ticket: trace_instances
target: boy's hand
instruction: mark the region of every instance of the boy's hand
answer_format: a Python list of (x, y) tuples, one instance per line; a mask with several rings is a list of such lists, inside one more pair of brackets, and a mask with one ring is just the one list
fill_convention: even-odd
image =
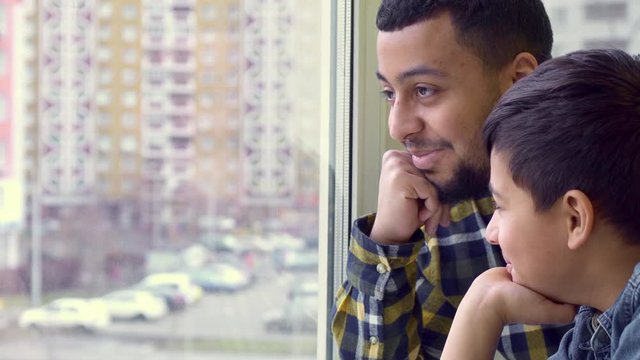
[(463, 301), (477, 302), (477, 311), (487, 311), (497, 317), (503, 325), (515, 323), (532, 324), (562, 324), (571, 322), (575, 318), (576, 309), (575, 305), (557, 303), (538, 293), (512, 281), (511, 276), (504, 266), (487, 270), (475, 279)]
[(514, 323), (537, 324), (568, 323), (572, 321), (575, 315), (575, 306), (566, 304), (559, 304), (521, 285), (514, 283), (505, 267), (489, 269), (475, 279), (458, 308), (445, 344), (441, 359), (445, 360), (480, 359), (493, 359), (496, 351), (496, 344), (505, 325)]
[(382, 244), (399, 244), (408, 242), (411, 236), (420, 226), (424, 225), (427, 232), (433, 235), (437, 229), (438, 223), (446, 227), (449, 223), (449, 206), (440, 204), (435, 187), (425, 178), (422, 172), (413, 165), (410, 154), (404, 151), (390, 150), (385, 153), (383, 157), (379, 186), (377, 214), (370, 236), (376, 242)]

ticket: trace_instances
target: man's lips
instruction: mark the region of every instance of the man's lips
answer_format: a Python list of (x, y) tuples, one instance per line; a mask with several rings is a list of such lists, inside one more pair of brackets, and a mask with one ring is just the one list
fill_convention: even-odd
[(415, 167), (421, 170), (428, 170), (432, 169), (442, 156), (445, 150), (442, 149), (433, 149), (435, 150), (421, 151), (409, 151), (412, 157), (412, 161)]

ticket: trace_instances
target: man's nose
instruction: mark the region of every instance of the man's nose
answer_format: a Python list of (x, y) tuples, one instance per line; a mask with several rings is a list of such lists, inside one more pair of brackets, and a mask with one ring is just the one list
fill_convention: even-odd
[(388, 124), (390, 136), (395, 140), (399, 142), (403, 142), (410, 135), (420, 132), (424, 125), (416, 107), (411, 102), (407, 102), (397, 98), (396, 101), (391, 108), (389, 113)]

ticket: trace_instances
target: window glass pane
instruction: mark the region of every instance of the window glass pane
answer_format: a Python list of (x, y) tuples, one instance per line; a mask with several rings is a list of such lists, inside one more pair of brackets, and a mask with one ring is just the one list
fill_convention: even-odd
[(640, 3), (632, 0), (543, 0), (551, 20), (554, 33), (554, 43), (553, 56), (584, 48), (619, 48), (632, 53), (640, 53)]
[[(0, 332), (12, 334), (2, 345), (2, 352), (18, 359), (316, 359), (320, 308), (326, 309), (326, 300), (319, 295), (319, 271), (321, 158), (329, 156), (328, 147), (321, 148), (321, 127), (329, 127), (328, 68), (331, 17), (328, 4), (314, 0), (140, 0), (40, 0), (37, 5), (14, 0), (3, 3), (2, 23), (12, 27), (5, 32), (17, 46), (7, 47), (0, 36), (1, 58), (25, 61), (17, 65), (4, 60), (6, 73), (17, 74), (8, 81), (27, 78), (26, 71), (37, 73), (31, 84), (10, 83), (8, 87), (26, 95), (0, 101), (0, 109), (23, 109), (33, 117), (28, 130), (10, 135), (25, 141), (2, 141), (0, 155), (16, 154), (23, 173), (15, 174), (16, 186), (9, 189), (0, 181), (0, 194), (5, 194), (0, 210), (17, 194), (22, 204), (10, 218), (0, 211)], [(25, 124), (17, 123), (0, 129), (3, 135)], [(21, 36), (28, 27), (34, 36)]]

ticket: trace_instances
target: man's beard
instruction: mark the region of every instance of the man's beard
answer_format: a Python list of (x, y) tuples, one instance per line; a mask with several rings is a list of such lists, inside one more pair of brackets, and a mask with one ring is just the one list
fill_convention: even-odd
[(481, 196), (486, 196), (488, 192), (489, 176), (490, 172), (488, 166), (476, 166), (466, 163), (461, 163), (454, 172), (452, 178), (449, 182), (442, 184), (433, 184), (437, 191), (440, 203), (452, 205), (461, 201), (470, 199)]

